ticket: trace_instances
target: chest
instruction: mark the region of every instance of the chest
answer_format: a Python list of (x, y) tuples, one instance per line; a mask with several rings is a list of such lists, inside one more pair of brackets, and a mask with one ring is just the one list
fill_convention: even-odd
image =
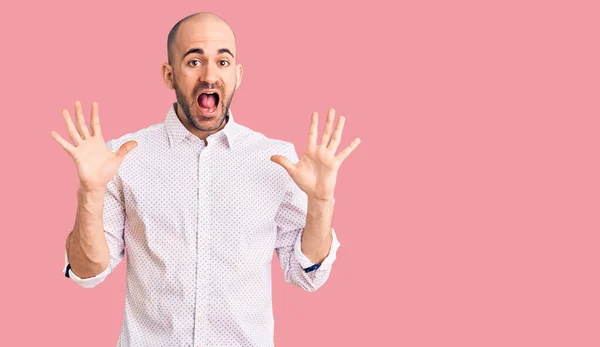
[(285, 193), (286, 182), (280, 168), (269, 160), (269, 156), (258, 153), (239, 155), (226, 151), (188, 151), (175, 152), (170, 155), (161, 155), (159, 159), (149, 158), (127, 172), (123, 177), (126, 214), (133, 233), (146, 239), (145, 243), (152, 243), (152, 239), (163, 239), (167, 237), (173, 240), (179, 240), (184, 244), (193, 244), (196, 233), (200, 230), (241, 245), (249, 243), (254, 238), (268, 237), (273, 232), (275, 216)]

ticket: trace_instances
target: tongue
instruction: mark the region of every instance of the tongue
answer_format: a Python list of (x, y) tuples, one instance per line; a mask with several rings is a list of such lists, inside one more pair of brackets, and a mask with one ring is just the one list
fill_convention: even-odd
[(208, 109), (212, 109), (215, 105), (216, 101), (216, 95), (214, 94), (201, 94), (199, 101), (201, 106)]

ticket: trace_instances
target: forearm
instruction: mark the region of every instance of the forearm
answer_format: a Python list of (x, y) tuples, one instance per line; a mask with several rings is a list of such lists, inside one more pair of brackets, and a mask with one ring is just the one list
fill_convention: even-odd
[(302, 251), (310, 261), (317, 264), (321, 263), (328, 255), (332, 244), (332, 224), (335, 199), (327, 200), (320, 200), (309, 198), (307, 208), (307, 217), (305, 227), (302, 235), (301, 246)]
[(105, 270), (109, 263), (110, 256), (108, 246), (104, 235), (103, 218), (103, 208), (104, 204), (105, 190), (87, 191), (80, 188), (77, 192), (78, 200), (76, 219), (73, 230), (67, 238), (66, 247), (67, 254), (72, 271), (80, 278), (86, 278), (93, 277)]

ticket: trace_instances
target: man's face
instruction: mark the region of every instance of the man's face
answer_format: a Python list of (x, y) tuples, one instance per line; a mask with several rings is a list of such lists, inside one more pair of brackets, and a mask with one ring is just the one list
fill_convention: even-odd
[(191, 20), (182, 24), (179, 30), (173, 52), (172, 69), (172, 86), (176, 93), (177, 101), (189, 122), (197, 129), (201, 131), (211, 131), (219, 129), (222, 125), (227, 114), (235, 92), (241, 79), (241, 65), (237, 65), (234, 56), (236, 52), (235, 41), (232, 32), (225, 24), (209, 20), (201, 21), (195, 21)]

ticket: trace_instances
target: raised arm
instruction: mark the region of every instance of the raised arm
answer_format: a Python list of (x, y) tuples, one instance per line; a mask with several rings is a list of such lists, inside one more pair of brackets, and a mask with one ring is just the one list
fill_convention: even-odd
[(103, 211), (107, 184), (113, 179), (125, 156), (128, 152), (137, 146), (137, 142), (133, 141), (126, 142), (115, 152), (110, 151), (107, 147), (101, 133), (97, 102), (92, 104), (90, 127), (91, 133), (86, 126), (81, 104), (77, 101), (75, 105), (76, 123), (74, 124), (67, 110), (62, 112), (72, 144), (65, 140), (55, 131), (50, 132), (52, 136), (73, 159), (76, 167), (80, 183), (77, 194), (78, 200), (76, 217), (73, 229), (68, 236), (66, 242), (66, 252), (72, 273), (82, 279), (93, 277), (104, 271), (108, 266), (110, 259), (110, 252), (104, 235), (103, 216)]

